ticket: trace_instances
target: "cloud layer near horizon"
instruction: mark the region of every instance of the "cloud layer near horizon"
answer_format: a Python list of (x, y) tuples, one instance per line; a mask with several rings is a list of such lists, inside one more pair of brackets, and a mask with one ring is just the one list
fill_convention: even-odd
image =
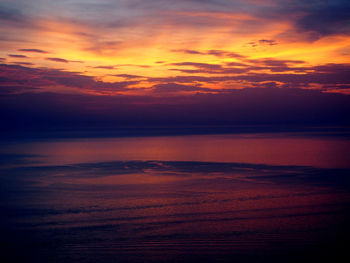
[(11, 127), (14, 118), (25, 119), (21, 114), (40, 123), (41, 117), (64, 122), (64, 118), (79, 123), (79, 111), (83, 120), (94, 124), (100, 122), (130, 124), (154, 123), (167, 125), (176, 122), (207, 124), (310, 123), (326, 124), (348, 123), (348, 111), (350, 88), (350, 36), (349, 1), (261, 0), (238, 1), (218, 0), (152, 0), (148, 1), (134, 0), (103, 0), (31, 1), (16, 0), (12, 1), (0, 1), (0, 17), (1, 27), (0, 50), (0, 93), (2, 104), (1, 109)]
[[(120, 132), (123, 128), (128, 127), (135, 131), (152, 128), (153, 132), (157, 133), (157, 127), (180, 129), (186, 127), (215, 127), (217, 133), (229, 126), (236, 125), (256, 126), (263, 125), (271, 125), (270, 130), (274, 127), (289, 126), (329, 126), (350, 125), (349, 96), (340, 94), (325, 93), (315, 90), (308, 90), (292, 88), (249, 88), (240, 90), (235, 90), (225, 93), (212, 93), (177, 96), (164, 96), (160, 97), (133, 95), (110, 95), (63, 94), (42, 92), (36, 93), (32, 92), (17, 94), (8, 94), (1, 97), (0, 113), (4, 124), (2, 132), (10, 134), (32, 132), (62, 131), (69, 132), (77, 131), (90, 132)], [(174, 86), (177, 90), (183, 88)]]

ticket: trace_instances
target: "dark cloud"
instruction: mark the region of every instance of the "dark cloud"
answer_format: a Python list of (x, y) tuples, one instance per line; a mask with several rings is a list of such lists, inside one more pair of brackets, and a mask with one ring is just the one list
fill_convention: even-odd
[(231, 52), (220, 50), (211, 50), (207, 51), (208, 56), (209, 55), (213, 55), (218, 57), (222, 57), (239, 58), (245, 58), (246, 56), (239, 54), (235, 52)]
[(33, 66), (34, 64), (30, 62), (21, 62), (15, 61), (17, 62), (12, 62), (12, 64), (18, 65), (29, 66)]
[(95, 66), (91, 68), (100, 69), (105, 69), (112, 70), (117, 68), (114, 66)]
[(177, 50), (172, 50), (173, 52), (177, 52), (181, 53), (199, 55), (212, 55), (217, 57), (221, 57), (236, 58), (241, 59), (246, 58), (246, 56), (239, 54), (239, 53), (221, 50), (213, 50), (201, 51), (185, 49), (179, 49)]
[(148, 65), (132, 64), (118, 64), (114, 66), (119, 67), (133, 67), (146, 68), (150, 68), (153, 66)]
[(245, 60), (246, 62), (251, 64), (251, 66), (246, 66), (252, 70), (269, 70), (272, 72), (279, 72), (292, 71), (298, 73), (304, 73), (311, 69), (305, 66), (300, 66), (300, 65), (305, 63), (305, 61), (297, 60), (284, 60), (268, 58), (264, 58), (262, 59), (253, 59)]
[[(71, 60), (64, 59), (60, 58), (52, 57), (48, 57), (50, 58), (46, 58), (46, 60), (54, 61), (54, 62), (69, 63), (71, 62), (76, 63), (84, 63), (83, 61)], [(106, 67), (105, 69), (107, 69)]]
[(350, 34), (350, 2), (346, 0), (338, 0), (334, 1), (310, 1), (314, 4), (306, 4), (306, 7), (301, 9), (307, 13), (295, 22), (296, 28), (301, 31), (312, 32), (316, 34), (319, 37), (325, 36), (333, 34)]
[(1, 155), (0, 153), (0, 167), (3, 166), (23, 164), (27, 164), (32, 163), (32, 161), (28, 159), (35, 157), (37, 157), (36, 155), (26, 154), (6, 154), (2, 153)]
[[(293, 25), (293, 28), (280, 35), (287, 38), (289, 35), (298, 36), (305, 40), (309, 40), (313, 41), (329, 35), (338, 34), (350, 35), (350, 20), (349, 16), (350, 10), (350, 2), (346, 0), (323, 1), (319, 0), (298, 0), (292, 1), (279, 0), (274, 1), (274, 5), (265, 6), (257, 4), (253, 13), (257, 16), (273, 22), (286, 21)], [(252, 44), (257, 44), (256, 42), (252, 42)]]
[(261, 46), (273, 46), (278, 44), (279, 43), (275, 40), (265, 39), (261, 39), (257, 41), (251, 41), (245, 44), (244, 46), (256, 47)]
[[(213, 64), (193, 62), (174, 63), (170, 65), (178, 66), (181, 68), (174, 68), (169, 70), (184, 72), (182, 73), (195, 74), (205, 73), (212, 74), (225, 74), (229, 75), (246, 73), (252, 71), (256, 71), (269, 70), (272, 72), (279, 72), (292, 71), (300, 73), (303, 73), (310, 69), (306, 67), (295, 66), (306, 62), (298, 60), (282, 60), (267, 58), (263, 59), (258, 59), (252, 60), (244, 59), (245, 63), (235, 62), (231, 62), (225, 63), (225, 66), (220, 64)], [(181, 67), (192, 67), (196, 69), (184, 69)]]
[(215, 92), (214, 90), (206, 88), (203, 88), (198, 85), (185, 85), (173, 83), (165, 83), (163, 84), (158, 84), (153, 86), (152, 88), (154, 93), (174, 93), (176, 94), (180, 92)]
[(199, 51), (187, 49), (175, 49), (177, 50), (172, 50), (172, 52), (175, 52), (189, 54), (198, 54), (202, 55), (207, 53), (204, 53)]
[[(349, 78), (350, 68), (350, 64), (329, 64), (317, 66), (304, 66), (300, 67), (294, 66), (302, 61), (290, 61), (260, 60), (261, 66), (252, 66), (248, 65), (238, 68), (232, 67), (213, 67), (216, 69), (210, 69), (210, 65), (206, 65), (207, 68), (184, 69), (180, 68), (174, 70), (189, 74), (188, 76), (177, 76), (158, 78), (148, 78), (148, 82), (165, 83), (174, 83), (190, 85), (201, 83), (205, 86), (209, 84), (216, 84), (220, 87), (227, 85), (237, 87), (235, 88), (256, 87), (264, 88), (268, 87), (291, 88), (316, 88), (322, 91), (337, 92), (344, 91), (344, 87), (350, 84)], [(203, 73), (214, 75), (207, 76), (203, 76)], [(196, 64), (190, 63), (191, 67), (195, 67)]]
[(276, 40), (274, 40), (262, 39), (258, 41), (259, 43), (260, 44), (265, 45), (269, 45), (271, 46), (276, 45), (278, 44)]
[(26, 52), (39, 53), (49, 53), (49, 52), (39, 49), (19, 49), (18, 51)]
[(207, 69), (188, 69), (172, 68), (174, 69), (169, 69), (173, 71), (178, 71), (183, 73), (194, 74), (201, 74), (205, 73), (210, 74), (237, 74), (244, 73), (250, 70), (246, 69), (240, 68), (223, 68), (219, 70)]
[[(193, 75), (189, 76), (183, 76), (165, 77), (149, 77), (147, 80), (152, 83), (153, 82), (167, 82), (186, 83), (193, 83), (198, 81), (201, 82), (208, 82), (208, 83), (212, 82), (212, 78), (203, 76), (196, 75)], [(216, 77), (215, 79), (217, 79)]]
[(13, 7), (6, 6), (5, 4), (1, 3), (0, 4), (0, 20), (2, 20), (4, 22), (12, 22), (16, 23), (20, 22), (24, 22), (26, 19), (25, 15), (18, 9)]
[(244, 67), (248, 66), (248, 64), (239, 62), (229, 62), (225, 63), (226, 66), (239, 67)]
[(218, 70), (222, 69), (222, 66), (219, 64), (210, 64), (206, 63), (188, 62), (183, 62), (179, 63), (173, 63), (170, 65), (179, 66), (192, 66), (198, 68), (212, 70)]
[(252, 41), (247, 43), (246, 42), (245, 46), (256, 47), (259, 45), (254, 41)]
[[(230, 90), (229, 92), (216, 94), (195, 92), (189, 96), (133, 96), (127, 95), (99, 96), (76, 94), (33, 93), (11, 94), (0, 97), (0, 112), (3, 124), (2, 131), (10, 134), (33, 131), (42, 132), (55, 129), (62, 130), (93, 131), (100, 128), (106, 131), (118, 131), (120, 127), (152, 127), (156, 126), (165, 127), (183, 127), (187, 125), (201, 125), (218, 126), (217, 130), (228, 125), (280, 125), (350, 125), (350, 119), (350, 96), (339, 94), (325, 93), (315, 90), (306, 90), (291, 88), (249, 88), (240, 90)], [(202, 89), (198, 87), (187, 87), (169, 84), (157, 88), (169, 89), (173, 87), (177, 89)]]
[(350, 73), (350, 63), (344, 64), (329, 63), (324, 65), (319, 65), (312, 68), (317, 72), (322, 73), (346, 73)]
[(0, 86), (9, 86), (23, 87), (24, 91), (28, 86), (32, 87), (44, 89), (49, 87), (62, 86), (88, 91), (105, 92), (123, 90), (130, 85), (139, 83), (135, 81), (125, 81), (109, 83), (109, 82), (98, 81), (89, 76), (81, 75), (77, 73), (58, 70), (45, 68), (30, 68), (22, 66), (1, 64), (0, 67), (0, 76), (2, 79)]
[(10, 57), (17, 58), (25, 58), (28, 56), (23, 55), (11, 54), (7, 55)]
[[(350, 70), (349, 64), (329, 64), (317, 66), (306, 66), (303, 61), (295, 60), (279, 60), (266, 58), (257, 60), (249, 61), (246, 63), (236, 63), (216, 64), (192, 62), (173, 63), (172, 65), (178, 67), (171, 70), (181, 72), (192, 75), (185, 76), (159, 77), (159, 78), (125, 74), (116, 74), (112, 76), (123, 77), (126, 81), (110, 82), (97, 81), (92, 77), (83, 75), (78, 73), (49, 69), (27, 68), (22, 66), (8, 65), (1, 65), (2, 72), (1, 75), (3, 79), (2, 86), (19, 86), (40, 88), (46, 90), (51, 87), (63, 86), (70, 88), (79, 89), (82, 91), (93, 91), (102, 93), (122, 91), (131, 91), (127, 88), (132, 85), (143, 83), (154, 85), (153, 92), (159, 92), (164, 93), (167, 89), (171, 93), (188, 91), (197, 92), (229, 92), (221, 89), (225, 86), (239, 88), (251, 87), (308, 88), (318, 84), (317, 88), (323, 91), (336, 91), (336, 89), (342, 90), (350, 83), (348, 77)], [(209, 83), (211, 86), (216, 83), (218, 86), (216, 90), (206, 88)], [(26, 65), (25, 62), (16, 62), (20, 65)], [(150, 91), (149, 87), (143, 91)], [(208, 74), (203, 76), (199, 74)]]
[(326, 64), (326, 65), (311, 67), (305, 67), (305, 72), (302, 74), (268, 74), (258, 73), (254, 74), (252, 73), (246, 75), (234, 77), (237, 79), (253, 82), (275, 81), (292, 84), (349, 84), (350, 80), (348, 76), (350, 73), (350, 64)]
[[(18, 94), (24, 92), (31, 92), (37, 90), (39, 89), (37, 88), (28, 86), (20, 85), (16, 86), (16, 85), (9, 86), (11, 85), (0, 85), (0, 93), (1, 95)], [(0, 79), (1, 81), (1, 77)]]
[(182, 63), (174, 63), (171, 65), (180, 66), (188, 66), (196, 68), (197, 69), (184, 69), (180, 68), (172, 69), (170, 70), (179, 71), (185, 73), (192, 73), (190, 74), (198, 73), (219, 74), (240, 74), (249, 71), (249, 69), (248, 68), (228, 67), (223, 67), (222, 65), (218, 64), (199, 63), (191, 62), (184, 62)]
[(46, 58), (46, 60), (48, 60), (56, 62), (69, 63), (69, 60), (64, 59), (60, 58), (59, 58), (49, 57), (51, 58)]

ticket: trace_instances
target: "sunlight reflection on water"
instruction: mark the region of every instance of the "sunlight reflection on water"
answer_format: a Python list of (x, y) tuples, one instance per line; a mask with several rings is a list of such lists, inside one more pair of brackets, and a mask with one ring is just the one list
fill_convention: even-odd
[(5, 145), (1, 151), (7, 153), (35, 154), (45, 156), (39, 160), (54, 164), (110, 161), (117, 160), (151, 160), (174, 161), (194, 161), (227, 162), (258, 163), (278, 165), (305, 165), (317, 167), (332, 167), (336, 168), (345, 167), (350, 168), (350, 158), (349, 154), (350, 142), (349, 138), (341, 138), (329, 136), (311, 136), (307, 134), (289, 133), (276, 133), (272, 134), (249, 134), (227, 135), (204, 135), (182, 136), (143, 137), (121, 138), (79, 139), (71, 139), (51, 141), (33, 142)]
[(33, 262), (133, 262), (193, 261), (240, 260), (256, 262), (257, 258), (267, 255), (266, 262), (278, 261), (280, 255), (297, 256), (339, 242), (347, 232), (346, 223), (350, 204), (349, 183), (349, 140), (332, 137), (313, 137), (276, 134), (259, 135), (190, 136), (68, 140), (7, 144), (2, 150), (3, 165), (0, 172), (2, 182), (1, 207), (3, 214), (1, 227), (4, 234), (0, 240), (9, 253), (20, 261)]

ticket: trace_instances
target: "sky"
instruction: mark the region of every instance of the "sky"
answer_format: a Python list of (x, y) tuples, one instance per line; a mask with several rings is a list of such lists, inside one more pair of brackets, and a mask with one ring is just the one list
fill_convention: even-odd
[(0, 0), (0, 111), (7, 130), (20, 129), (30, 126), (77, 126), (81, 127), (131, 125), (172, 125), (196, 124), (215, 125), (296, 123), (300, 124), (323, 125), (349, 124), (350, 66), (350, 2), (346, 0), (240, 0), (236, 1), (224, 0), (63, 0), (59, 1), (37, 0)]

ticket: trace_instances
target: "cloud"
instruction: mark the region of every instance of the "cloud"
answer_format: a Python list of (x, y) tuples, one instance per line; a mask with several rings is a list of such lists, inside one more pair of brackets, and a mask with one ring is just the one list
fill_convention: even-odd
[(7, 56), (15, 58), (26, 58), (28, 57), (24, 55), (10, 54)]
[(56, 58), (50, 57), (51, 58), (46, 58), (46, 60), (48, 60), (56, 62), (68, 63), (70, 61), (65, 59), (60, 58)]
[(26, 52), (37, 53), (49, 53), (49, 52), (39, 49), (18, 49), (18, 51)]
[(246, 45), (251, 47), (266, 46), (273, 46), (278, 44), (279, 43), (275, 40), (267, 39), (261, 39), (257, 41), (251, 41), (247, 43), (246, 44)]
[(169, 70), (190, 74), (185, 76), (176, 76), (157, 78), (153, 77), (148, 79), (149, 82), (179, 83), (194, 84), (202, 83), (204, 85), (216, 83), (219, 89), (227, 84), (231, 85), (236, 85), (236, 88), (242, 88), (251, 86), (258, 87), (266, 87), (266, 83), (273, 83), (279, 87), (287, 87), (310, 88), (311, 86), (326, 91), (331, 84), (333, 92), (337, 86), (349, 84), (350, 64), (345, 63), (341, 64), (331, 63), (322, 65), (314, 66), (307, 65), (305, 61), (299, 60), (283, 60), (268, 58), (260, 59), (243, 59), (244, 63), (240, 62), (229, 62), (222, 64), (218, 64), (191, 62), (183, 62), (169, 64), (177, 67)]
[(185, 49), (174, 49), (176, 50), (171, 50), (172, 52), (176, 52), (188, 54), (202, 55), (206, 54), (206, 53), (195, 50)]
[(211, 50), (207, 51), (208, 56), (209, 55), (213, 55), (218, 57), (222, 57), (237, 58), (245, 58), (246, 56), (239, 54), (235, 52), (231, 52), (220, 50)]
[(159, 84), (152, 86), (152, 91), (155, 93), (173, 93), (177, 94), (183, 92), (192, 92), (190, 93), (199, 92), (218, 92), (212, 89), (204, 88), (203, 88), (198, 85), (197, 86), (191, 85), (185, 85), (173, 83), (162, 83), (164, 84)]
[(262, 64), (266, 66), (275, 67), (289, 67), (287, 66), (291, 64), (293, 65), (304, 64), (305, 62), (306, 61), (298, 60), (286, 60), (267, 58), (262, 58), (264, 59), (259, 59), (251, 60), (249, 61), (258, 64)]
[(311, 69), (303, 65), (307, 62), (300, 60), (285, 60), (269, 58), (263, 58), (261, 59), (246, 59), (245, 61), (251, 65), (246, 67), (256, 71), (259, 70), (269, 70), (272, 72), (279, 72), (292, 71), (298, 73), (305, 73), (309, 70), (311, 70)]
[[(282, 60), (270, 58), (263, 58), (259, 59), (242, 59), (241, 62), (227, 62), (222, 64), (212, 63), (203, 63), (187, 61), (168, 64), (175, 67), (168, 70), (184, 73), (188, 75), (183, 75), (167, 77), (146, 77), (129, 74), (114, 74), (113, 76), (125, 78), (125, 81), (114, 82), (110, 83), (96, 80), (92, 77), (72, 72), (46, 69), (42, 69), (16, 68), (15, 70), (22, 71), (20, 79), (12, 78), (8, 81), (13, 81), (17, 86), (19, 81), (25, 82), (24, 78), (27, 77), (26, 82), (32, 84), (29, 86), (45, 88), (61, 85), (83, 91), (109, 92), (118, 91), (131, 91), (125, 87), (142, 83), (147, 87), (153, 86), (159, 84), (168, 85), (168, 83), (186, 85), (189, 87), (196, 87), (197, 91), (209, 88), (213, 91), (215, 87), (216, 91), (233, 88), (259, 87), (266, 88), (268, 83), (276, 87), (284, 88), (288, 87), (301, 88), (316, 88), (325, 91), (334, 91), (339, 87), (338, 91), (348, 93), (343, 89), (349, 82), (347, 75), (349, 74), (350, 68), (349, 64), (336, 64), (332, 63), (315, 66), (311, 66), (300, 60)], [(11, 68), (4, 66), (4, 76), (8, 75), (7, 73), (15, 71)], [(113, 69), (117, 66), (97, 66), (97, 68), (103, 67), (103, 69)], [(32, 65), (28, 62), (14, 62), (20, 65)], [(178, 91), (183, 92), (184, 88), (178, 85)], [(142, 93), (150, 91), (150, 89), (142, 89), (141, 85)], [(65, 60), (61, 62), (69, 63), (73, 61)], [(175, 92), (176, 88), (172, 88), (172, 92)], [(138, 67), (143, 65), (133, 65)], [(40, 74), (40, 79), (36, 76)], [(213, 87), (213, 83), (217, 86)]]
[[(294, 88), (248, 88), (240, 90), (231, 90), (214, 94), (207, 92), (197, 92), (203, 88), (189, 85), (176, 86), (174, 82), (164, 86), (159, 86), (157, 96), (115, 94), (111, 96), (81, 94), (61, 94), (50, 92), (29, 92), (0, 96), (0, 112), (4, 126), (2, 132), (8, 131), (11, 136), (23, 133), (38, 132), (43, 135), (46, 131), (55, 130), (78, 131), (82, 134), (97, 131), (108, 133), (122, 132), (121, 127), (133, 127), (137, 130), (141, 127), (171, 127), (178, 128), (190, 126), (216, 126), (216, 131), (225, 130), (226, 125), (270, 125), (274, 127), (289, 125), (295, 127), (308, 125), (313, 126), (350, 125), (350, 119), (350, 96), (331, 93), (323, 93), (317, 90), (306, 90)], [(172, 92), (177, 89), (188, 90), (194, 90), (191, 95)], [(171, 92), (160, 94), (160, 89), (170, 89)]]
[(183, 73), (194, 74), (206, 74), (204, 73), (211, 74), (238, 74), (243, 73), (248, 71), (247, 69), (237, 68), (223, 68), (219, 70), (207, 69), (188, 69), (172, 68), (174, 69), (169, 69), (173, 71), (178, 71)]
[(20, 165), (32, 163), (31, 159), (29, 158), (38, 157), (37, 155), (25, 154), (9, 154), (1, 153), (0, 156), (0, 166), (16, 165), (20, 164)]
[(348, 84), (350, 83), (350, 79), (347, 77), (350, 72), (350, 64), (326, 64), (326, 65), (311, 67), (304, 67), (305, 72), (302, 74), (294, 74), (290, 73), (286, 74), (270, 74), (256, 73), (252, 73), (245, 75), (237, 76), (233, 78), (254, 82), (275, 81), (292, 84)]
[(111, 76), (113, 76), (120, 77), (128, 79), (132, 79), (145, 78), (144, 76), (135, 75), (129, 74), (115, 74)]
[(350, 21), (349, 15), (350, 9), (350, 2), (347, 0), (323, 1), (315, 0), (298, 0), (292, 1), (276, 0), (273, 5), (270, 6), (256, 5), (255, 15), (265, 20), (269, 23), (277, 23), (286, 22), (292, 26), (290, 28), (278, 35), (282, 38), (289, 39), (292, 41), (301, 40), (314, 41), (326, 36), (339, 34), (348, 35), (350, 34), (350, 29), (349, 25)]
[[(34, 91), (39, 90), (38, 88), (27, 86), (21, 85), (15, 86), (17, 85), (0, 85), (0, 94), (2, 95), (17, 94), (25, 92), (30, 92)], [(1, 77), (0, 79), (1, 81)]]
[[(59, 87), (64, 90), (64, 88), (71, 88), (79, 90), (83, 92), (98, 92), (100, 93), (126, 90), (127, 86), (139, 83), (136, 81), (123, 81), (110, 83), (96, 80), (92, 77), (83, 75), (77, 73), (45, 68), (32, 68), (16, 65), (10, 65), (2, 64), (0, 67), (0, 76), (2, 80), (0, 84), (0, 88), (8, 86), (22, 87), (21, 90), (25, 90), (34, 88), (38, 88), (43, 91), (47, 91), (53, 89), (59, 92), (56, 87)], [(19, 62), (19, 64), (23, 64), (25, 62)]]
[[(54, 4), (49, 1), (32, 0), (1, 4), (0, 17), (4, 32), (0, 38), (3, 54), (9, 54), (8, 61), (16, 61), (8, 65), (0, 65), (1, 93), (13, 96), (27, 93), (27, 101), (23, 99), (22, 104), (37, 100), (33, 92), (52, 92), (51, 96), (41, 94), (42, 98), (50, 98), (54, 102), (69, 100), (69, 96), (58, 98), (58, 93), (84, 93), (112, 96), (118, 106), (125, 100), (138, 107), (135, 111), (128, 105), (124, 105), (119, 112), (106, 97), (99, 106), (94, 99), (78, 96), (73, 98), (90, 100), (88, 104), (80, 103), (82, 107), (90, 107), (90, 101), (94, 108), (106, 107), (142, 122), (137, 114), (149, 113), (148, 121), (162, 122), (155, 107), (147, 107), (142, 104), (162, 104), (159, 108), (169, 111), (176, 120), (176, 115), (165, 103), (174, 104), (195, 111), (204, 111), (209, 117), (209, 122), (226, 115), (218, 101), (216, 114), (206, 111), (201, 105), (210, 105), (209, 100), (218, 100), (219, 95), (228, 109), (244, 112), (253, 122), (258, 120), (252, 93), (268, 99), (264, 93), (277, 97), (288, 102), (287, 92), (278, 89), (292, 89), (290, 96), (302, 89), (320, 89), (315, 93), (303, 91), (296, 103), (314, 93), (317, 98), (321, 92), (338, 92), (349, 93), (349, 63), (315, 65), (314, 55), (308, 54), (325, 49), (324, 57), (332, 61), (346, 61), (346, 57), (329, 57), (330, 52), (338, 53), (338, 46), (345, 52), (346, 38), (341, 37), (315, 43), (315, 50), (304, 42), (304, 35), (313, 35), (315, 39), (336, 34), (349, 34), (349, 1), (323, 1), (313, 0), (279, 1), (226, 1), (222, 0), (202, 1), (139, 0), (103, 1), (60, 1)], [(66, 54), (84, 54), (88, 51), (96, 53), (85, 56), (87, 60), (94, 58), (112, 63), (125, 63), (145, 61), (146, 65), (116, 64), (95, 66), (106, 76), (117, 76), (121, 81), (107, 82), (79, 73), (69, 71), (74, 61), (52, 54), (51, 50), (60, 50), (64, 46), (67, 50)], [(56, 66), (64, 67), (65, 71), (46, 68), (35, 68), (32, 63), (42, 63), (42, 60), (30, 61), (24, 58), (28, 55), (46, 56), (47, 61), (57, 62)], [(247, 96), (250, 108), (231, 108), (225, 96), (229, 97), (235, 102)], [(289, 43), (279, 34), (293, 31), (291, 38), (297, 44)], [(199, 105), (196, 109), (180, 103), (177, 97)], [(263, 58), (266, 49), (271, 56), (283, 56), (284, 59)], [(241, 45), (249, 41), (252, 45), (263, 46), (255, 49)], [(193, 115), (191, 120), (205, 122), (204, 117)], [(127, 117), (118, 117), (123, 122), (128, 122)], [(139, 94), (131, 98), (124, 94)], [(261, 107), (270, 106), (257, 101)], [(234, 90), (247, 88), (243, 93)], [(69, 105), (79, 112), (81, 108)], [(240, 117), (231, 118), (231, 124)], [(38, 37), (47, 35), (48, 39), (42, 39)], [(166, 54), (170, 50), (178, 54)], [(181, 117), (187, 118), (186, 114), (180, 113)], [(287, 111), (281, 104), (282, 112)], [(326, 116), (327, 112), (318, 109)], [(29, 23), (29, 27), (21, 26)], [(328, 102), (320, 99), (323, 104)], [(50, 64), (44, 63), (35, 66)]]
[(276, 40), (275, 40), (262, 39), (258, 41), (260, 45), (261, 44), (264, 45), (268, 45), (273, 46), (271, 45), (276, 45), (278, 44)]
[(212, 70), (218, 70), (222, 69), (222, 66), (219, 64), (200, 63), (194, 62), (182, 62), (180, 63), (172, 63), (172, 65), (179, 66), (192, 66), (198, 68)]
[(4, 22), (12, 22), (16, 23), (20, 22), (24, 22), (26, 19), (25, 15), (18, 9), (4, 4), (5, 3), (0, 3), (0, 20), (2, 20)]
[(83, 61), (71, 60), (64, 59), (60, 58), (50, 57), (48, 58), (46, 58), (46, 60), (55, 61), (53, 62), (68, 63), (72, 62), (77, 63), (84, 63)]
[(201, 51), (186, 49), (177, 49), (175, 50), (170, 50), (173, 52), (183, 53), (187, 54), (198, 55), (212, 55), (218, 57), (236, 58), (241, 59), (245, 58), (247, 57), (243, 55), (235, 52), (233, 52), (222, 50), (213, 50)]
[[(300, 73), (306, 72), (309, 68), (305, 67), (297, 66), (306, 62), (298, 60), (282, 60), (267, 58), (262, 59), (244, 59), (245, 63), (237, 62), (228, 62), (223, 65), (219, 64), (210, 64), (206, 63), (190, 62), (173, 63), (170, 65), (178, 66), (181, 68), (177, 68), (169, 69), (175, 71), (179, 71), (183, 73), (194, 74), (199, 74), (203, 73), (212, 74), (221, 74), (234, 75), (240, 74), (247, 73), (251, 71), (264, 71), (269, 70), (272, 72), (279, 72), (292, 71)], [(184, 69), (181, 67), (192, 67), (196, 69)]]
[(314, 3), (311, 5), (307, 5), (303, 8), (306, 14), (296, 21), (295, 25), (297, 30), (309, 32), (314, 33), (319, 37), (335, 34), (350, 34), (350, 2), (346, 0), (338, 0), (336, 1), (329, 1), (319, 2), (311, 1)]
[(95, 66), (91, 68), (100, 69), (105, 69), (112, 70), (117, 68), (114, 66)]
[(30, 62), (21, 62), (15, 61), (17, 62), (13, 62), (11, 63), (17, 65), (30, 66), (34, 66), (34, 64)]

